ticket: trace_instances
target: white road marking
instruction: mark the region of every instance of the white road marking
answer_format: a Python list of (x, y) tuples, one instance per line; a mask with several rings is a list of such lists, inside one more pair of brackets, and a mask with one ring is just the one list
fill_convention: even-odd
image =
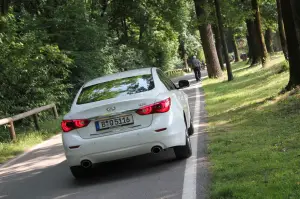
[[(198, 138), (196, 137), (191, 137), (191, 141), (193, 154), (190, 158), (186, 160), (186, 164), (184, 176), (183, 186), (182, 199), (196, 199), (196, 186), (197, 182), (196, 178), (197, 174), (197, 158)], [(202, 85), (197, 85), (197, 87), (194, 87), (196, 91), (196, 96), (198, 96), (195, 101), (194, 118), (197, 118), (192, 122), (195, 124), (199, 124), (200, 122), (200, 117), (195, 117), (200, 114), (200, 95), (199, 89)], [(195, 130), (197, 129), (196, 127)]]

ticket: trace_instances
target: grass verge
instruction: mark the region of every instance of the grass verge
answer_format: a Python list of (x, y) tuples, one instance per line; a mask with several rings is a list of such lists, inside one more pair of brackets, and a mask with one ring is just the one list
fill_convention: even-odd
[(8, 160), (25, 151), (31, 147), (53, 136), (59, 132), (60, 132), (60, 124), (61, 118), (60, 118), (56, 120), (51, 120), (44, 122), (40, 124), (41, 129), (40, 131), (36, 131), (28, 129), (16, 128), (17, 137), (17, 141), (15, 142), (11, 142), (9, 138), (9, 133), (7, 129), (2, 128), (0, 132), (0, 164), (3, 163)]
[(267, 68), (262, 68), (259, 66), (251, 68), (243, 62), (233, 65), (235, 80), (231, 82), (223, 80), (207, 80), (203, 81), (206, 98), (207, 109), (209, 116), (209, 127), (208, 129), (210, 138), (209, 151), (209, 156), (211, 164), (211, 169), (213, 173), (211, 191), (211, 198), (261, 198), (265, 199), (272, 198), (300, 198), (300, 172), (299, 168), (300, 162), (300, 92), (296, 90), (279, 96), (278, 94), (288, 82), (288, 73), (282, 57), (278, 57), (271, 61)]

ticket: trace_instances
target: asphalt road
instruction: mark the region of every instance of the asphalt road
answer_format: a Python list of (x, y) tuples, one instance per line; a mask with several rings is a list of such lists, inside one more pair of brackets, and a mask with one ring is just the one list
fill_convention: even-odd
[(0, 167), (0, 199), (4, 198), (23, 199), (72, 199), (76, 198), (95, 199), (175, 199), (198, 199), (207, 198), (209, 180), (208, 163), (206, 157), (206, 148), (207, 136), (205, 132), (206, 122), (206, 113), (204, 109), (204, 98), (201, 84), (194, 81), (193, 74), (174, 79), (175, 82), (181, 79), (189, 79), (192, 86), (184, 90), (189, 96), (191, 111), (194, 119), (195, 133), (191, 138), (193, 150), (193, 156), (189, 159), (180, 161), (176, 160), (172, 149), (156, 155), (150, 154), (123, 160), (102, 164), (96, 168), (94, 177), (79, 181), (74, 179), (69, 170), (64, 155), (60, 135), (54, 137), (15, 159), (5, 164)]

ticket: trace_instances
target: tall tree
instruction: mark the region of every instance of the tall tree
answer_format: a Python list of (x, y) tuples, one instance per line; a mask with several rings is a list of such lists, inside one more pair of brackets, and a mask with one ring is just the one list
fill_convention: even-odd
[(253, 42), (251, 37), (247, 34), (246, 36), (248, 49), (248, 59), (249, 57), (247, 64), (250, 64), (252, 60), (253, 55), (252, 48), (253, 48), (252, 45)]
[(281, 4), (280, 0), (276, 0), (277, 4), (278, 20), (278, 29), (280, 37), (282, 50), (287, 61), (288, 57), (287, 41), (286, 37), (284, 25), (282, 15)]
[(219, 0), (215, 0), (216, 15), (217, 17), (218, 26), (220, 34), (222, 44), (224, 57), (225, 59), (227, 72), (228, 80), (229, 81), (233, 80), (233, 76), (230, 61), (229, 59), (227, 45), (224, 32), (223, 21), (221, 13), (220, 2)]
[(267, 28), (267, 30), (265, 32), (265, 40), (266, 46), (268, 53), (272, 53), (274, 52), (273, 47), (272, 35), (272, 31), (271, 28)]
[(265, 65), (268, 60), (269, 57), (265, 43), (264, 37), (262, 31), (262, 24), (261, 19), (260, 10), (258, 2), (258, 0), (251, 0), (252, 10), (253, 8), (254, 14), (254, 23), (258, 38), (259, 43), (258, 44), (260, 48), (260, 58), (262, 62), (263, 66)]
[(291, 4), (292, 6), (294, 19), (296, 32), (297, 34), (298, 42), (300, 42), (300, 4), (299, 0), (291, 0)]
[(186, 49), (185, 41), (183, 39), (179, 38), (180, 42), (179, 48), (179, 52), (180, 56), (184, 63), (185, 68), (187, 69), (189, 68), (188, 63), (188, 57)]
[[(202, 21), (200, 25), (199, 26), (199, 30), (203, 48), (206, 60), (207, 66), (208, 74), (210, 78), (217, 78), (222, 77), (223, 74), (220, 65), (215, 45), (214, 46), (214, 41), (212, 29), (211, 24), (205, 21)], [(204, 19), (206, 15), (206, 13), (203, 7), (207, 4), (207, 0), (194, 0), (195, 6), (196, 14), (199, 20), (205, 20)]]
[(7, 14), (9, 5), (9, 0), (0, 0), (0, 5), (1, 13), (0, 14), (3, 15)]
[(232, 44), (235, 58), (235, 62), (239, 62), (240, 60), (240, 54), (236, 43), (236, 39), (234, 33), (232, 29), (229, 29), (229, 33), (228, 31), (230, 41)]
[(290, 77), (288, 85), (286, 86), (286, 90), (290, 90), (295, 87), (300, 85), (300, 42), (297, 35), (297, 30), (294, 18), (293, 12), (297, 15), (299, 14), (299, 10), (293, 8), (292, 3), (291, 5), (291, 0), (280, 0), (282, 11), (282, 15), (284, 23), (287, 42), (289, 61), (290, 67), (289, 69)]
[(222, 45), (221, 38), (219, 30), (218, 25), (213, 25), (213, 30), (215, 37), (215, 43), (218, 56), (220, 65), (222, 70), (224, 71), (225, 69), (223, 60), (222, 49)]
[(254, 23), (251, 19), (247, 19), (246, 21), (247, 27), (247, 31), (248, 45), (250, 50), (251, 48), (251, 54), (250, 59), (251, 57), (251, 66), (253, 66), (259, 63), (260, 59), (260, 49), (259, 45), (257, 45), (259, 41), (258, 35)]

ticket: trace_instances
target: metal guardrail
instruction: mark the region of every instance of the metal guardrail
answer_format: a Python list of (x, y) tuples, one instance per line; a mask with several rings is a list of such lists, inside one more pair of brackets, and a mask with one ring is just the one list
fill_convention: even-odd
[(38, 116), (37, 114), (43, 111), (47, 110), (52, 109), (55, 119), (59, 118), (58, 117), (57, 109), (55, 104), (51, 104), (49, 105), (48, 105), (33, 109), (27, 112), (22, 113), (14, 116), (2, 119), (0, 119), (0, 126), (3, 125), (8, 124), (10, 135), (11, 138), (14, 142), (16, 139), (16, 135), (14, 127), (14, 121), (15, 121), (31, 116), (33, 116), (35, 126), (36, 130), (40, 130), (38, 122)]

